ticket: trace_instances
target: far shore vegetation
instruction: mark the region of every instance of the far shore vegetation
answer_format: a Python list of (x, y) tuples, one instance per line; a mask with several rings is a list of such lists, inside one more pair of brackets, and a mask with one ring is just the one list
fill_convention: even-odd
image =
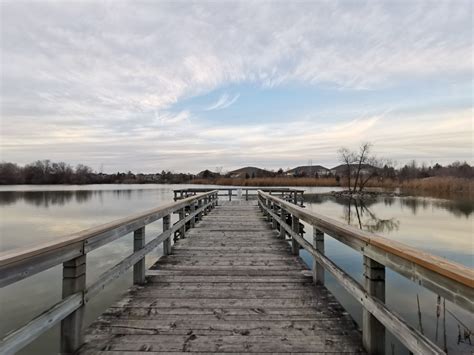
[[(397, 169), (387, 165), (378, 167), (367, 164), (356, 164), (344, 165), (322, 171), (320, 166), (305, 166), (285, 171), (281, 168), (277, 171), (270, 171), (252, 167), (244, 168), (224, 174), (207, 170), (195, 175), (186, 173), (175, 173), (167, 171), (151, 174), (135, 174), (131, 172), (120, 172), (109, 174), (97, 172), (84, 165), (79, 165), (75, 168), (63, 162), (54, 163), (48, 160), (41, 160), (22, 166), (7, 162), (0, 163), (0, 185), (27, 184), (142, 184), (150, 183), (167, 184), (185, 184), (183, 183), (237, 186), (301, 186), (344, 187), (348, 189), (350, 180), (351, 190), (358, 191), (362, 180), (365, 188), (372, 188), (399, 189), (412, 193), (444, 195), (458, 194), (468, 198), (474, 198), (474, 167), (465, 162), (456, 162), (444, 166), (437, 164), (430, 166), (413, 161)], [(355, 181), (356, 172), (359, 167), (359, 183)], [(346, 173), (352, 168), (351, 174)]]

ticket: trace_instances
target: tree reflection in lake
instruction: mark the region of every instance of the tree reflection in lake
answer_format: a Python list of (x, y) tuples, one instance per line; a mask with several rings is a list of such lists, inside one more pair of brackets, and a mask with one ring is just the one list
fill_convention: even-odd
[(71, 202), (82, 204), (88, 202), (92, 197), (96, 196), (100, 199), (103, 193), (113, 193), (115, 198), (132, 200), (132, 192), (137, 194), (137, 190), (120, 190), (73, 190), (51, 191), (0, 191), (0, 206), (11, 205), (18, 202), (22, 202), (39, 207), (59, 206), (63, 206)]
[(379, 232), (395, 230), (400, 226), (395, 219), (378, 219), (374, 211), (369, 207), (377, 203), (382, 203), (388, 207), (399, 204), (401, 208), (407, 208), (411, 211), (413, 215), (416, 215), (420, 209), (425, 211), (431, 209), (443, 209), (451, 213), (456, 217), (462, 217), (469, 218), (474, 211), (474, 201), (467, 199), (457, 199), (447, 200), (422, 197), (392, 197), (382, 196), (369, 199), (357, 200), (325, 194), (304, 194), (305, 202), (316, 204), (321, 204), (327, 201), (337, 202), (335, 203), (345, 206), (345, 219), (348, 223), (372, 232)]
[(354, 225), (360, 228), (360, 229), (375, 233), (376, 232), (390, 232), (396, 230), (398, 230), (400, 222), (394, 218), (385, 219), (379, 218), (376, 215), (368, 206), (369, 203), (362, 200), (350, 199), (346, 201), (344, 209), (345, 219), (349, 225)]

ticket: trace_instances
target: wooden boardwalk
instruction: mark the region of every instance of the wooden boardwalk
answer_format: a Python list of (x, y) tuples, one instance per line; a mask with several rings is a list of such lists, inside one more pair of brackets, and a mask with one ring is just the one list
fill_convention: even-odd
[(324, 286), (317, 286), (313, 283), (311, 273), (300, 258), (292, 255), (289, 243), (278, 237), (278, 233), (270, 228), (254, 201), (223, 202), (200, 221), (195, 227), (187, 232), (187, 238), (179, 241), (173, 246), (172, 254), (161, 258), (148, 272), (147, 283), (143, 286), (136, 286), (121, 300), (112, 306), (88, 328), (84, 344), (80, 350), (80, 354), (109, 354), (212, 353), (363, 353), (361, 334), (348, 314)]

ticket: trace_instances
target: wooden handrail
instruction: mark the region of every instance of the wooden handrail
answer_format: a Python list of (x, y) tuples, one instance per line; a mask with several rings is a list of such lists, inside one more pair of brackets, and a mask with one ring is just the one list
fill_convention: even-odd
[[(441, 287), (446, 290), (445, 297), (465, 308), (472, 309), (473, 303), (474, 271), (470, 268), (401, 243), (372, 233), (361, 230), (325, 216), (308, 210), (287, 202), (260, 190), (259, 195), (277, 204), (288, 212), (356, 250), (361, 253), (375, 259), (380, 263), (390, 268), (394, 267), (394, 271), (406, 276), (409, 271), (395, 267), (386, 255), (395, 256), (397, 261), (402, 260), (412, 265), (412, 272), (409, 279), (422, 281), (426, 276), (418, 274), (416, 268), (426, 270), (437, 276), (441, 280), (445, 281), (432, 291), (439, 292)], [(451, 293), (460, 290), (465, 296), (463, 301)], [(451, 283), (450, 289), (446, 289), (445, 282)], [(433, 285), (426, 284), (427, 289)]]
[[(171, 238), (174, 232), (180, 231), (184, 238), (185, 226), (189, 221), (190, 227), (194, 226), (194, 222), (210, 209), (217, 205), (217, 191), (213, 190), (112, 222), (61, 238), (53, 242), (44, 243), (34, 247), (10, 251), (0, 254), (0, 287), (5, 286), (62, 263), (63, 267), (63, 299), (59, 302), (23, 326), (10, 333), (0, 341), (0, 354), (12, 354), (28, 344), (55, 324), (61, 322), (61, 351), (67, 353), (74, 352), (81, 345), (83, 335), (82, 322), (85, 304), (108, 284), (133, 266), (134, 270), (134, 283), (142, 283), (145, 279), (144, 257), (161, 243), (169, 248), (171, 244)], [(86, 254), (90, 251), (134, 231), (134, 252), (105, 272), (89, 287), (85, 287)], [(144, 226), (163, 217), (163, 231), (146, 245), (144, 241)], [(179, 212), (180, 220), (170, 227), (170, 215), (175, 212)], [(189, 215), (185, 214), (185, 207), (189, 207)], [(195, 208), (197, 202), (199, 207)]]
[[(319, 268), (320, 266), (331, 273), (336, 279), (363, 307), (363, 342), (369, 354), (384, 352), (385, 346), (385, 327), (408, 348), (415, 353), (424, 353), (443, 354), (444, 352), (420, 332), (409, 325), (399, 316), (385, 305), (385, 266), (412, 280), (417, 280), (422, 285), (434, 291), (464, 308), (472, 312), (473, 302), (473, 270), (464, 266), (371, 233), (365, 232), (319, 214), (307, 210), (259, 190), (259, 206), (270, 219), (274, 228), (280, 227), (280, 236), (290, 235), (294, 252), (301, 246), (314, 257), (313, 276), (316, 282), (324, 282), (324, 276)], [(322, 232), (353, 248), (364, 255), (365, 281), (365, 288), (324, 255), (324, 236)], [(308, 223), (314, 227), (313, 246), (299, 234), (299, 219)], [(291, 215), (292, 227), (288, 224), (286, 218), (287, 214)]]
[(186, 206), (192, 202), (202, 198), (204, 196), (213, 194), (216, 190), (212, 190), (201, 195), (195, 195), (182, 200), (135, 214), (130, 216), (97, 226), (82, 231), (58, 238), (52, 241), (43, 243), (27, 248), (20, 248), (0, 253), (0, 267), (10, 263), (29, 258), (30, 257), (69, 245), (79, 241), (85, 241), (91, 238), (103, 238), (106, 233), (131, 224), (139, 222), (147, 224), (151, 223), (149, 219), (157, 220)]

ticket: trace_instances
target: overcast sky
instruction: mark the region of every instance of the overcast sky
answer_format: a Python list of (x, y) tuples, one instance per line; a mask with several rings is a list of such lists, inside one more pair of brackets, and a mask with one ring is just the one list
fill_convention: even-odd
[(1, 1), (1, 160), (23, 164), (40, 159), (86, 164), (106, 172), (121, 170), (153, 172), (165, 169), (194, 172), (222, 167), (226, 170), (248, 165), (278, 169), (311, 163), (332, 166), (337, 164), (337, 149), (341, 146), (355, 147), (362, 141), (371, 141), (377, 154), (402, 164), (409, 160), (446, 163), (456, 160), (473, 161), (473, 15), (472, 1), (342, 1), (214, 2), (74, 1)]

